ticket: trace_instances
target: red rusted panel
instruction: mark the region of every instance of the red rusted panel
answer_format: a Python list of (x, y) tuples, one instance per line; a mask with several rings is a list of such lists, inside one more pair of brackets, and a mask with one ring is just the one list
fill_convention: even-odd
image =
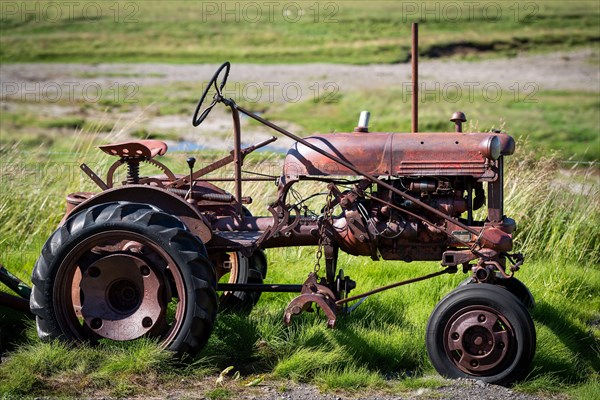
[[(392, 150), (394, 135), (387, 133), (335, 133), (327, 135), (317, 135), (306, 138), (307, 141), (325, 151), (338, 157), (343, 160), (351, 163), (357, 168), (366, 173), (374, 175), (383, 175), (389, 173), (392, 161)], [(353, 175), (354, 173), (349, 170), (300, 143), (295, 143), (288, 152), (284, 164), (284, 175)]]
[(149, 159), (159, 155), (164, 155), (167, 151), (168, 148), (166, 143), (158, 140), (138, 140), (134, 141), (120, 143), (104, 145), (98, 147), (107, 154), (121, 157), (140, 158), (145, 158)]
[[(488, 133), (430, 133), (408, 134), (382, 133), (357, 133), (353, 132), (311, 136), (305, 139), (310, 143), (339, 157), (365, 172), (372, 175), (435, 176), (471, 176), (485, 180), (493, 180), (496, 176), (487, 159), (490, 155), (490, 142), (495, 141), (501, 155), (508, 155), (514, 153), (514, 140), (506, 134)], [(284, 166), (284, 175), (353, 175), (353, 172), (321, 155), (300, 143), (296, 143), (288, 152)]]

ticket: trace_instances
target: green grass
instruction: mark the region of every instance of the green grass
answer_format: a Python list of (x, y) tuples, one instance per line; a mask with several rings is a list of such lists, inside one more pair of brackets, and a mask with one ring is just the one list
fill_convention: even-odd
[(60, 147), (70, 147), (64, 137), (69, 136), (75, 137), (77, 133), (87, 136), (87, 132), (94, 132), (98, 135), (106, 134), (114, 130), (114, 123), (99, 119), (86, 119), (78, 114), (56, 117), (41, 116), (28, 111), (8, 112), (3, 111), (0, 117), (0, 144), (4, 151), (18, 144), (18, 150), (33, 149), (41, 146), (47, 148), (51, 146)]
[[(424, 57), (453, 56), (472, 58), (487, 56), (511, 56), (520, 51), (542, 51), (571, 48), (600, 40), (598, 29), (599, 5), (594, 1), (554, 2), (537, 1), (524, 3), (482, 1), (469, 5), (461, 3), (454, 7), (444, 2), (400, 2), (388, 1), (370, 2), (368, 7), (357, 1), (278, 3), (272, 8), (266, 3), (213, 2), (200, 4), (183, 1), (171, 2), (77, 3), (72, 9), (61, 3), (42, 1), (34, 4), (12, 3), (3, 6), (0, 22), (0, 62), (157, 62), (198, 63), (230, 61), (255, 63), (336, 62), (360, 64), (401, 62), (407, 60), (410, 47), (410, 22), (421, 21), (422, 29), (420, 52)], [(300, 4), (304, 14), (299, 14), (294, 4)]]
[[(77, 396), (87, 392), (103, 392), (115, 397), (125, 397), (141, 393), (146, 388), (174, 378), (172, 374), (177, 365), (170, 355), (151, 342), (143, 340), (121, 346), (113, 346), (109, 348), (70, 347), (61, 342), (41, 343), (35, 341), (22, 345), (2, 367), (4, 371), (3, 378), (0, 384), (0, 393), (15, 396), (23, 396), (55, 390), (63, 395), (70, 396)], [(199, 369), (200, 376), (208, 370)], [(178, 368), (185, 374), (185, 367)]]
[[(423, 337), (428, 316), (435, 304), (465, 277), (461, 274), (410, 285), (372, 296), (349, 316), (340, 318), (337, 330), (326, 329), (323, 317), (317, 314), (303, 314), (288, 328), (281, 323), (282, 311), (293, 295), (265, 293), (251, 315), (220, 315), (213, 336), (199, 357), (186, 363), (177, 363), (151, 341), (105, 345), (95, 348), (39, 343), (33, 327), (26, 328), (23, 339), (10, 330), (10, 336), (17, 346), (0, 367), (0, 393), (14, 397), (48, 395), (75, 397), (101, 393), (116, 397), (143, 395), (162, 387), (176, 387), (224, 369), (233, 365), (223, 388), (212, 382), (203, 389), (207, 398), (232, 397), (258, 376), (266, 376), (268, 381), (277, 380), (315, 383), (323, 390), (363, 391), (374, 390), (397, 393), (440, 385), (428, 360)], [(587, 399), (600, 388), (598, 381), (600, 342), (599, 318), (600, 299), (597, 295), (600, 288), (600, 236), (597, 229), (600, 210), (597, 181), (582, 176), (577, 179), (595, 185), (580, 193), (571, 191), (569, 183), (558, 180), (559, 165), (554, 157), (537, 159), (521, 149), (508, 164), (506, 183), (506, 213), (519, 221), (518, 248), (526, 253), (527, 261), (517, 276), (529, 286), (538, 302), (533, 314), (538, 334), (537, 351), (530, 376), (516, 390), (541, 394), (552, 392), (566, 393), (574, 398)], [(1, 146), (3, 190), (0, 195), (0, 260), (18, 276), (28, 282), (32, 266), (43, 244), (62, 216), (64, 193), (95, 188), (79, 171), (78, 164), (84, 160), (98, 172), (105, 171), (112, 160), (91, 147), (95, 141), (83, 136), (66, 144), (21, 152), (19, 145)], [(368, 259), (342, 255), (338, 265), (359, 284), (356, 293), (396, 281), (439, 270), (437, 263), (372, 262)], [(269, 281), (298, 283), (304, 280), (314, 259), (314, 248), (286, 248), (269, 250)], [(256, 214), (263, 214), (276, 189), (253, 184), (245, 190), (257, 200), (251, 209)], [(171, 154), (168, 163), (179, 172), (183, 170), (185, 154)], [(280, 157), (255, 154), (250, 163), (279, 163)], [(238, 371), (243, 378), (238, 381), (231, 377)]]
[(225, 388), (216, 388), (206, 393), (206, 397), (211, 400), (223, 400), (231, 398), (232, 394), (233, 393), (229, 390)]
[[(480, 90), (475, 90), (471, 96), (465, 86), (459, 95), (445, 91), (438, 91), (422, 97), (419, 107), (419, 131), (453, 131), (453, 124), (448, 120), (455, 110), (465, 111), (468, 119), (466, 131), (488, 131), (492, 129), (503, 129), (516, 138), (520, 145), (535, 150), (534, 156), (538, 158), (557, 150), (563, 160), (600, 161), (600, 137), (597, 132), (600, 119), (600, 103), (597, 93), (574, 91), (537, 91), (504, 89), (499, 101), (493, 101)], [(176, 115), (187, 122), (197, 101), (199, 86), (195, 83), (178, 83), (171, 85), (140, 86), (135, 103), (120, 103), (108, 98), (95, 103), (85, 103), (82, 98), (69, 105), (80, 110), (64, 116), (53, 118), (38, 115), (28, 110), (3, 112), (0, 118), (0, 144), (9, 145), (19, 141), (21, 148), (37, 147), (40, 140), (47, 145), (66, 133), (75, 131), (108, 133), (117, 126), (115, 121), (120, 113), (139, 111), (146, 119), (166, 115)], [(400, 89), (390, 88), (339, 93), (334, 98), (305, 100), (297, 103), (249, 103), (233, 92), (234, 99), (241, 105), (273, 120), (291, 122), (301, 128), (292, 132), (303, 137), (316, 132), (322, 133), (353, 131), (361, 109), (371, 111), (371, 131), (410, 132), (409, 95)], [(156, 129), (149, 125), (131, 131), (130, 136), (137, 138), (151, 138), (177, 141), (185, 133)], [(88, 111), (105, 117), (89, 118)]]

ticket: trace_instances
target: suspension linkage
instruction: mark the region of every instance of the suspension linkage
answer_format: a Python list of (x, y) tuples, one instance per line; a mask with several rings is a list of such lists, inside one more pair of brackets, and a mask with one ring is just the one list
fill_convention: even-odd
[(328, 320), (327, 324), (329, 328), (335, 328), (337, 317), (337, 312), (341, 309), (343, 304), (369, 296), (373, 294), (404, 285), (428, 279), (448, 273), (457, 273), (456, 267), (449, 267), (441, 271), (388, 285), (354, 296), (341, 299), (336, 299), (335, 295), (331, 289), (321, 284), (317, 283), (317, 275), (313, 272), (309, 274), (308, 278), (302, 286), (301, 294), (289, 303), (284, 313), (284, 323), (290, 326), (292, 317), (300, 314), (305, 311), (312, 311), (311, 305), (314, 303), (324, 312)]
[(364, 293), (342, 299), (335, 301), (336, 306), (337, 306), (356, 300), (378, 293), (384, 291), (397, 287), (409, 284), (436, 277), (442, 275), (450, 273), (456, 273), (457, 269), (454, 267), (449, 267), (441, 271), (440, 271), (423, 276), (410, 279), (403, 281), (397, 282), (386, 286), (380, 287)]

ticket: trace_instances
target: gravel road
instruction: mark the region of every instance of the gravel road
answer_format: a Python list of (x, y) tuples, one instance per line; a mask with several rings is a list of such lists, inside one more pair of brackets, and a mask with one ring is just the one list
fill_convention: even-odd
[[(521, 393), (504, 387), (487, 384), (481, 381), (461, 379), (457, 380), (446, 380), (439, 388), (420, 388), (395, 394), (391, 394), (373, 390), (359, 390), (350, 393), (340, 392), (322, 393), (314, 386), (306, 384), (296, 384), (288, 382), (267, 382), (255, 387), (234, 386), (227, 382), (223, 388), (227, 391), (227, 399), (248, 400), (435, 400), (554, 400), (563, 400), (567, 397), (560, 395), (551, 395), (544, 397)], [(200, 382), (185, 382), (185, 387), (162, 390), (158, 387), (154, 394), (139, 396), (135, 400), (150, 400), (167, 399), (171, 400), (188, 399), (208, 399), (201, 393), (206, 393), (208, 388), (215, 388), (214, 378), (207, 378)]]
[[(429, 88), (436, 83), (443, 85), (450, 83), (496, 83), (504, 88), (531, 83), (539, 85), (540, 90), (567, 90), (600, 91), (599, 52), (589, 49), (570, 52), (561, 52), (539, 55), (525, 55), (507, 59), (493, 59), (474, 62), (449, 60), (422, 60), (419, 64), (420, 81)], [(166, 64), (52, 64), (36, 63), (32, 64), (5, 64), (0, 69), (0, 80), (3, 84), (1, 95), (5, 96), (14, 88), (7, 83), (23, 84), (28, 82), (45, 83), (65, 82), (96, 83), (108, 86), (117, 82), (122, 84), (132, 82), (141, 85), (160, 85), (183, 81), (200, 82), (213, 75), (217, 65), (211, 64), (189, 65)], [(398, 86), (410, 82), (410, 64), (382, 65), (313, 64), (262, 65), (252, 64), (233, 64), (230, 80), (237, 82), (254, 83), (272, 82), (282, 84), (297, 83), (304, 87), (308, 84), (334, 82), (343, 92), (359, 89)], [(29, 90), (36, 90), (30, 84)], [(281, 91), (274, 90), (275, 94)]]

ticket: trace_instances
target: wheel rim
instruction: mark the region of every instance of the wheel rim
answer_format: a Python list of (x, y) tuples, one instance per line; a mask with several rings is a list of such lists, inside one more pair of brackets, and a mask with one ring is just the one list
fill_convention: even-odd
[(236, 253), (226, 253), (215, 263), (216, 267), (215, 268), (217, 276), (217, 281), (219, 282), (234, 283), (238, 282), (238, 276), (240, 276), (240, 270), (239, 266), (238, 257)]
[(109, 231), (87, 237), (76, 245), (63, 260), (58, 270), (55, 285), (57, 289), (53, 298), (53, 305), (62, 330), (83, 341), (95, 341), (103, 338), (119, 341), (136, 339), (143, 336), (159, 338), (164, 348), (172, 341), (182, 324), (187, 300), (183, 278), (174, 260), (160, 245), (143, 235), (127, 231)]
[[(233, 252), (225, 254), (230, 258), (227, 260), (220, 260), (216, 265), (217, 281), (225, 283), (248, 283), (249, 275), (248, 277), (249, 260), (238, 253)], [(243, 298), (245, 293), (246, 292), (234, 291), (224, 291), (222, 295), (232, 295), (239, 298)]]
[(515, 331), (505, 316), (492, 308), (481, 306), (473, 306), (459, 310), (447, 322), (444, 333), (445, 340), (444, 345), (445, 351), (450, 360), (462, 371), (471, 375), (490, 375), (496, 370), (503, 369), (505, 362), (510, 358), (512, 344), (515, 343)]

